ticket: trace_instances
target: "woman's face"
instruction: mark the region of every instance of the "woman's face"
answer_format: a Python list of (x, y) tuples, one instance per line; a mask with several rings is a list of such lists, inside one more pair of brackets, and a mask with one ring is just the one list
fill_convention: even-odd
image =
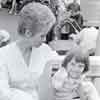
[(85, 67), (85, 66), (86, 65), (81, 62), (76, 62), (75, 58), (73, 58), (67, 65), (66, 69), (67, 69), (69, 76), (76, 79), (80, 78), (80, 77), (82, 74)]
[(32, 39), (32, 37), (30, 38), (32, 43), (32, 47), (33, 45), (34, 42), (36, 47), (42, 46), (41, 45), (42, 43), (46, 41), (46, 35), (48, 34), (41, 33), (40, 34), (36, 34)]

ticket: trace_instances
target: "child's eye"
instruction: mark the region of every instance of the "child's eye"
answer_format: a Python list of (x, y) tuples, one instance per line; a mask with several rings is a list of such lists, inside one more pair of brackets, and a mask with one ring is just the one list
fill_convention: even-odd
[(73, 66), (76, 64), (73, 62), (70, 64)]
[(84, 64), (80, 64), (79, 67), (81, 67), (81, 68), (86, 66)]

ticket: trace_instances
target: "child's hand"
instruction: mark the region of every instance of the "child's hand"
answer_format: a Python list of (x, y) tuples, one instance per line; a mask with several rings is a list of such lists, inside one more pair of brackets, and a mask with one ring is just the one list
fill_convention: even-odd
[(80, 97), (80, 100), (87, 100), (87, 96), (84, 90), (84, 88), (81, 83), (80, 83), (77, 89), (77, 91)]
[(61, 68), (57, 71), (59, 72), (56, 72), (54, 76), (52, 78), (52, 84), (54, 88), (58, 89), (62, 88), (64, 82), (66, 77), (67, 77), (67, 73), (65, 69), (63, 68)]

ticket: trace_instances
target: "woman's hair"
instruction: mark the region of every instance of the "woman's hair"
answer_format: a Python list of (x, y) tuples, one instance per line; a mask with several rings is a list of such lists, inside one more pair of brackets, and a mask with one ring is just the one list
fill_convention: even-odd
[(75, 48), (77, 49), (72, 49), (72, 50), (68, 52), (65, 58), (62, 63), (62, 67), (66, 68), (68, 63), (73, 59), (74, 56), (76, 61), (76, 62), (80, 62), (84, 64), (85, 64), (85, 69), (84, 67), (83, 73), (88, 71), (89, 69), (89, 57), (87, 53), (82, 51), (81, 48)]
[(20, 35), (24, 35), (26, 30), (26, 29), (31, 30), (29, 31), (33, 33), (31, 34), (34, 35), (37, 33), (44, 32), (48, 32), (53, 25), (54, 25), (56, 20), (55, 17), (50, 9), (46, 6), (39, 3), (33, 3), (35, 2), (27, 4), (25, 7), (24, 6), (20, 13), (19, 18), (18, 28), (18, 32)]

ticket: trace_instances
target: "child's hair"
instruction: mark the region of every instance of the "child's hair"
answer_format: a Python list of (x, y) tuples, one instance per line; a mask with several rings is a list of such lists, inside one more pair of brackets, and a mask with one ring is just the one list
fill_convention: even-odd
[(80, 62), (84, 64), (85, 64), (85, 69), (84, 67), (83, 73), (88, 71), (89, 69), (89, 61), (88, 57), (89, 57), (87, 53), (82, 51), (81, 48), (75, 48), (77, 49), (72, 49), (72, 50), (68, 52), (65, 58), (62, 63), (62, 67), (66, 68), (68, 63), (73, 59), (74, 56), (76, 61), (76, 62)]

